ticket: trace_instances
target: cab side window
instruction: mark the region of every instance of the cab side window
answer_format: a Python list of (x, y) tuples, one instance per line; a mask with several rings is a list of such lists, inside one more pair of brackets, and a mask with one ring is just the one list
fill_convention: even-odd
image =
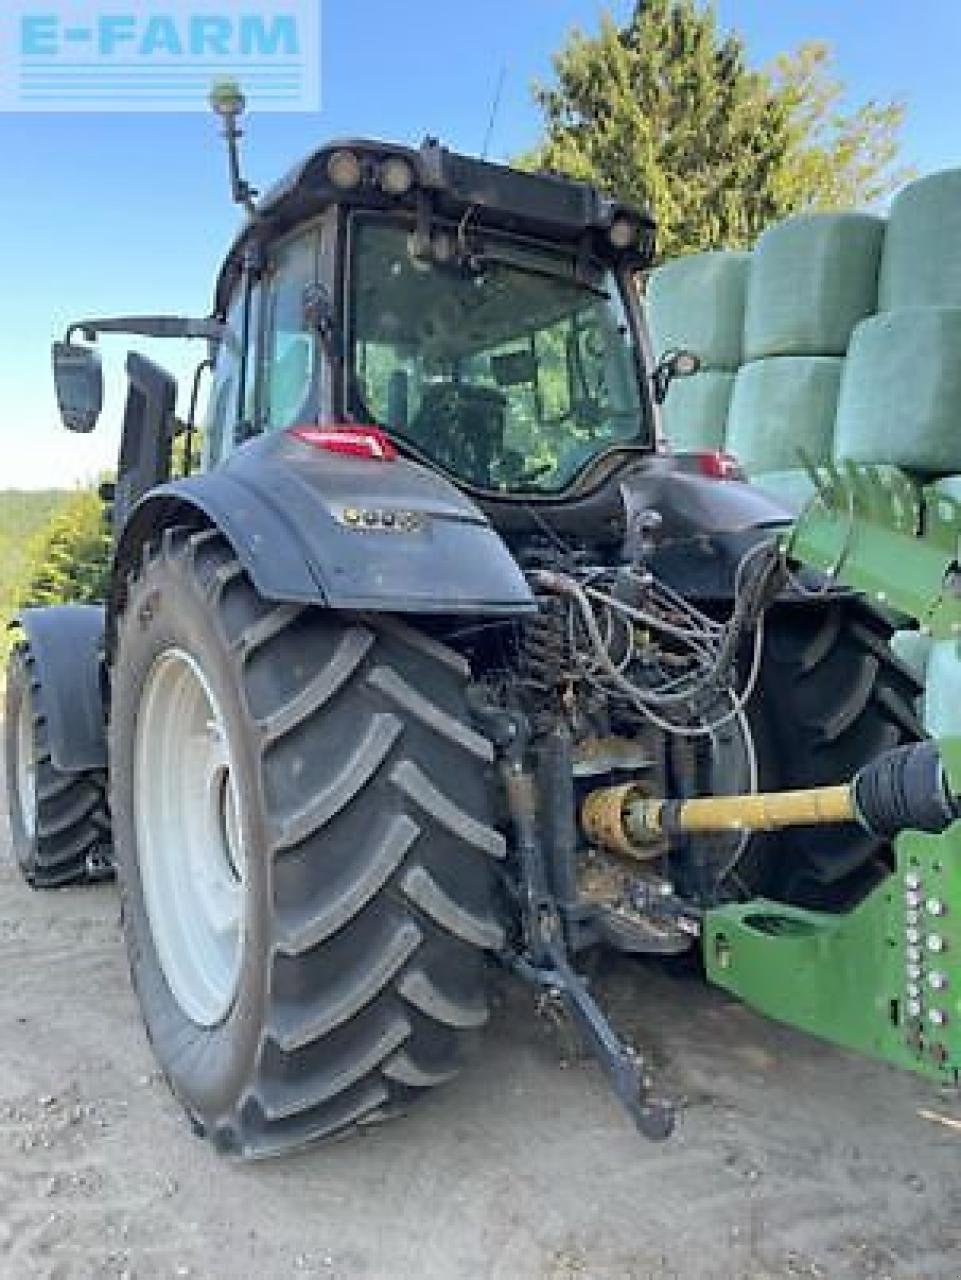
[(316, 335), (305, 317), (305, 294), (317, 279), (318, 234), (312, 231), (287, 242), (273, 255), (265, 281), (265, 318), (260, 421), (265, 430), (277, 430), (311, 420), (316, 416), (319, 370)]
[(251, 296), (251, 309), (243, 412), (238, 403), (240, 371), (243, 340), (245, 290), (240, 284), (228, 309), (226, 318), (227, 332), (219, 347), (215, 362), (204, 430), (203, 466), (205, 471), (215, 467), (229, 456), (236, 444), (236, 428), (239, 421), (252, 421), (254, 413), (256, 386), (256, 354), (260, 307), (260, 287), (256, 285)]

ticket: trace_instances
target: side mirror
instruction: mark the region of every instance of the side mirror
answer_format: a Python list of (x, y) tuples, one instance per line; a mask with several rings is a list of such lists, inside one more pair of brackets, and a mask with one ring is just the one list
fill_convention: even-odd
[(94, 429), (103, 405), (103, 378), (101, 364), (97, 352), (88, 347), (59, 342), (53, 345), (53, 365), (56, 396), (63, 423), (67, 430), (80, 433), (89, 433)]
[(665, 353), (660, 359), (651, 377), (654, 399), (658, 405), (664, 404), (670, 384), (674, 379), (692, 376), (698, 372), (701, 365), (700, 358), (693, 352), (683, 349), (674, 349)]

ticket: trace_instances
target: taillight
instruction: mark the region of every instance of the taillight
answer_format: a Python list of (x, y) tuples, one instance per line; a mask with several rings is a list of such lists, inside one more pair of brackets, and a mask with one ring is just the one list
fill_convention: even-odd
[(339, 426), (303, 426), (290, 429), (289, 434), (307, 444), (331, 453), (382, 461), (393, 461), (397, 456), (397, 451), (385, 432), (378, 427), (350, 425)]
[(745, 475), (736, 457), (721, 450), (698, 451), (695, 455), (698, 470), (702, 475), (712, 479), (723, 480), (745, 480)]

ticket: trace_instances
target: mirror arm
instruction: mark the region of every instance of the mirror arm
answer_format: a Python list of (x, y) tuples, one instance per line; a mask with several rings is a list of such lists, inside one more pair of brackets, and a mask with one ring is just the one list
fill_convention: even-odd
[(677, 377), (688, 376), (697, 372), (700, 367), (700, 360), (696, 355), (684, 349), (672, 347), (662, 355), (650, 376), (653, 397), (656, 404), (661, 405), (665, 402), (671, 382)]
[(67, 329), (65, 340), (69, 346), (75, 333), (80, 332), (87, 341), (94, 342), (99, 334), (125, 334), (153, 338), (203, 339), (218, 345), (229, 331), (227, 325), (214, 317), (198, 318), (171, 316), (129, 316), (87, 319), (72, 323)]
[(662, 359), (655, 368), (650, 377), (654, 401), (659, 406), (665, 402), (671, 379), (670, 362)]

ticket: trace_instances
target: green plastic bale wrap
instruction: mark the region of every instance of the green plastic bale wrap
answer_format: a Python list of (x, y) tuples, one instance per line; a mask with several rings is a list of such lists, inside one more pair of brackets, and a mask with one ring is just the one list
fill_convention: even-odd
[(881, 218), (853, 213), (799, 215), (769, 228), (757, 241), (748, 281), (745, 316), (744, 349), (746, 359), (794, 355), (844, 355), (854, 326), (876, 310), (879, 266), (885, 225)]
[(807, 504), (815, 493), (815, 487), (809, 474), (803, 468), (794, 468), (779, 471), (758, 473), (751, 476), (752, 485), (763, 492), (784, 508), (790, 515), (797, 515)]
[(650, 277), (645, 296), (655, 358), (673, 348), (687, 349), (699, 356), (703, 369), (735, 370), (741, 361), (745, 293), (750, 257), (748, 253), (714, 251), (677, 258), (657, 268)]
[(661, 411), (664, 435), (677, 452), (722, 448), (735, 374), (721, 371), (702, 371), (691, 377), (678, 379), (672, 382)]
[(931, 637), (913, 629), (899, 629), (891, 635), (890, 646), (895, 656), (909, 668), (919, 682), (924, 683), (933, 645)]
[(725, 449), (738, 458), (750, 475), (802, 468), (802, 455), (816, 464), (831, 457), (833, 431), (843, 362), (840, 357), (774, 357), (745, 364), (737, 373), (728, 422)]
[(961, 308), (916, 308), (879, 315), (861, 323), (854, 333), (842, 380), (835, 437), (835, 457), (865, 463), (886, 463), (925, 473), (961, 472)]
[(925, 177), (906, 186), (892, 203), (882, 255), (879, 288), (879, 309), (889, 310), (918, 306), (961, 307), (961, 169), (952, 169)]
[(923, 720), (926, 731), (934, 737), (956, 736), (961, 735), (961, 655), (957, 644), (953, 639), (935, 643), (932, 647), (927, 667), (923, 709)]

